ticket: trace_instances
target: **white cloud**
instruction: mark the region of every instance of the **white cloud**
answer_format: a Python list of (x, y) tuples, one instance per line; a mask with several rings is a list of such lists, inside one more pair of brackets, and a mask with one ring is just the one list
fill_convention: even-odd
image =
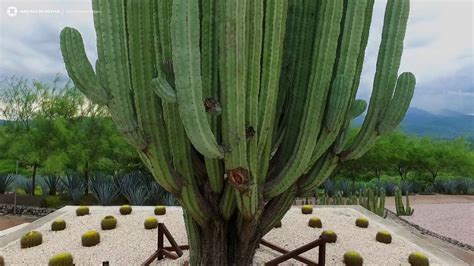
[[(442, 109), (449, 109), (466, 113), (473, 112), (472, 102), (474, 102), (473, 92), (474, 88), (473, 75), (474, 69), (473, 15), (474, 1), (467, 0), (463, 1), (429, 0), (412, 0), (407, 30), (405, 38), (405, 46), (399, 73), (407, 71), (413, 72), (417, 78), (417, 88), (412, 105), (430, 111), (436, 111)], [(374, 15), (359, 94), (363, 98), (367, 98), (371, 91), (377, 56), (381, 35), (386, 1), (378, 0), (374, 9)], [(458, 97), (460, 93), (465, 97)]]

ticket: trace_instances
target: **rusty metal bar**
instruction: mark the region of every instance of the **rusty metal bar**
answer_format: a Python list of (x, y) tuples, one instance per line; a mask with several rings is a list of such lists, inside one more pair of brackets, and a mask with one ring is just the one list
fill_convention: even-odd
[[(160, 223), (158, 225), (158, 251), (160, 251), (162, 250), (164, 245), (163, 232), (164, 224)], [(157, 259), (159, 260), (163, 259), (163, 254), (160, 252), (158, 252), (158, 254)]]
[[(285, 254), (289, 253), (290, 251), (287, 250), (273, 244), (267, 241), (262, 239), (260, 243), (261, 244), (279, 252)], [(293, 258), (298, 261), (299, 261), (308, 265), (318, 265), (317, 263), (313, 261), (299, 255), (297, 255)]]
[(162, 249), (161, 252), (164, 256), (174, 260), (178, 259), (181, 256), (176, 255), (169, 251), (165, 249)]
[(321, 242), (319, 246), (318, 259), (318, 265), (321, 266), (325, 266), (325, 262), (326, 246), (326, 242), (323, 237), (320, 238), (323, 239), (322, 244)]
[(156, 259), (157, 259), (158, 256), (160, 252), (158, 249), (157, 251), (156, 251), (142, 264), (140, 265), (144, 266), (148, 266)]
[(282, 255), (264, 264), (267, 266), (271, 266), (278, 265), (278, 264), (290, 259), (294, 258), (298, 255), (307, 251), (323, 243), (324, 243), (324, 239), (320, 238), (316, 240), (300, 247), (296, 249)]
[[(189, 245), (179, 245), (180, 249), (183, 250), (189, 250)], [(162, 249), (165, 249), (169, 251), (174, 251), (174, 247), (165, 247)]]
[[(172, 247), (174, 248), (174, 250), (180, 258), (183, 254), (183, 253), (180, 247), (177, 243), (174, 238), (163, 223), (159, 223), (159, 227), (161, 225), (162, 232), (165, 234)], [(164, 246), (160, 247), (163, 248), (163, 247)]]

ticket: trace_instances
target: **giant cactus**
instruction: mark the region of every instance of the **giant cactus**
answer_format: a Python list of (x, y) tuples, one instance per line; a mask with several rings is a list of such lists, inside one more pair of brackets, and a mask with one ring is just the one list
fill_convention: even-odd
[(61, 48), (68, 73), (74, 83), (91, 101), (107, 107), (119, 130), (136, 150), (159, 183), (178, 198), (184, 210), (192, 264), (217, 265), (250, 263), (260, 240), (285, 214), (295, 197), (314, 190), (344, 161), (358, 158), (366, 152), (380, 135), (395, 128), (404, 116), (413, 95), (416, 77), (410, 73), (398, 74), (409, 9), (409, 0), (388, 0), (372, 93), (362, 128), (353, 141), (346, 139), (350, 120), (365, 112), (366, 101), (356, 99), (371, 22), (374, 0), (106, 0), (93, 0), (94, 22), (97, 35), (98, 58), (94, 67), (88, 62), (80, 32), (66, 27), (61, 34)]

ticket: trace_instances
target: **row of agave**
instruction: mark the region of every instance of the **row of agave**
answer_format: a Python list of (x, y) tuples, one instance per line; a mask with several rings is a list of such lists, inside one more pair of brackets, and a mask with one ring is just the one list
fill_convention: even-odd
[[(93, 174), (87, 181), (77, 173), (71, 172), (63, 177), (54, 175), (43, 176), (39, 178), (39, 185), (42, 191), (42, 198), (50, 195), (63, 194), (67, 194), (74, 204), (78, 204), (83, 196), (86, 188), (89, 188), (92, 194), (100, 205), (106, 206), (111, 205), (114, 200), (121, 195), (126, 198), (129, 203), (133, 205), (146, 205), (160, 203), (171, 206), (178, 205), (177, 200), (160, 186), (150, 174), (137, 171), (123, 174), (117, 174), (113, 176), (106, 175), (99, 173)], [(22, 189), (28, 194), (32, 193), (32, 184), (30, 179), (20, 175), (8, 174), (10, 175), (0, 175), (0, 194), (10, 191), (14, 191), (18, 189)]]

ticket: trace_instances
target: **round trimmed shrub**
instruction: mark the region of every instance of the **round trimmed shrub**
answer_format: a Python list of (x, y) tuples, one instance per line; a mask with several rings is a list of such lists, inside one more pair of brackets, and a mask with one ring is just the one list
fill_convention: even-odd
[(65, 220), (61, 219), (58, 219), (54, 221), (53, 222), (51, 225), (51, 230), (54, 231), (61, 231), (65, 229), (66, 228), (66, 224)]
[(89, 208), (84, 206), (80, 206), (82, 207), (78, 207), (76, 210), (76, 215), (78, 216), (82, 216), (90, 214)]
[(312, 214), (313, 210), (313, 209), (312, 205), (303, 205), (301, 208), (302, 213), (305, 214)]
[(408, 262), (413, 266), (429, 266), (429, 260), (427, 256), (420, 252), (414, 252), (409, 255)]
[(91, 230), (84, 233), (81, 238), (82, 246), (87, 247), (95, 246), (96, 245), (100, 243), (100, 235), (97, 231), (93, 230)]
[(385, 230), (381, 230), (383, 231), (379, 231), (376, 235), (376, 241), (387, 244), (390, 244), (392, 242), (392, 238), (391, 233)]
[(115, 229), (117, 224), (117, 219), (115, 217), (111, 216), (105, 216), (101, 221), (101, 229), (104, 230), (108, 230)]
[(322, 232), (322, 236), (326, 241), (328, 243), (335, 243), (337, 240), (337, 235), (334, 231), (330, 230), (326, 230)]
[(315, 217), (311, 217), (313, 218), (310, 218), (308, 222), (308, 226), (314, 228), (322, 228), (322, 223), (320, 219), (321, 218)]
[(362, 228), (367, 228), (369, 224), (369, 223), (368, 219), (364, 217), (359, 217), (361, 218), (357, 218), (355, 222), (356, 226)]
[(344, 254), (344, 258), (343, 261), (345, 265), (350, 266), (362, 266), (363, 264), (363, 259), (359, 253), (354, 251), (349, 251)]
[(53, 256), (49, 261), (48, 265), (51, 266), (70, 266), (74, 265), (73, 262), (73, 258), (71, 254), (67, 252), (62, 252)]
[(132, 207), (129, 205), (122, 205), (119, 210), (122, 215), (126, 215), (131, 214), (132, 210)]
[(36, 231), (31, 231), (22, 236), (21, 241), (20, 239), (21, 248), (28, 248), (40, 245), (41, 243), (42, 245), (42, 235), (40, 232)]
[(157, 219), (153, 217), (151, 217), (147, 218), (144, 222), (144, 228), (148, 230), (157, 228), (158, 226), (158, 221)]
[(277, 222), (274, 226), (274, 228), (281, 228), (282, 227), (282, 223), (281, 220)]
[(164, 206), (156, 206), (154, 210), (154, 214), (157, 215), (165, 215), (166, 213), (166, 207)]

